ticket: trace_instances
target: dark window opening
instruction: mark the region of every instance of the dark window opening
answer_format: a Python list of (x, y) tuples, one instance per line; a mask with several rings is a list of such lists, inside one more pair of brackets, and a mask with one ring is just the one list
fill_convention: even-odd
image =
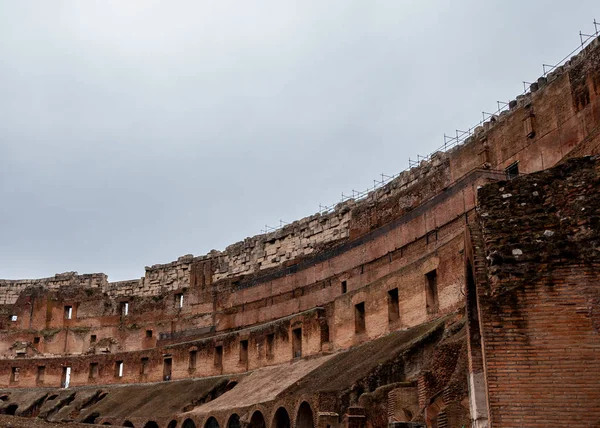
[(531, 114), (527, 117), (526, 117), (524, 121), (523, 120), (525, 135), (529, 138), (534, 138), (535, 136), (535, 129), (534, 116), (535, 115)]
[(151, 330), (146, 330), (146, 338), (152, 338), (153, 334), (153, 331)]
[(395, 321), (399, 319), (399, 299), (398, 288), (395, 288), (388, 291), (388, 320), (391, 322)]
[(35, 344), (39, 344), (40, 342), (40, 337), (34, 337), (33, 343)]
[(518, 176), (519, 174), (519, 163), (520, 162), (516, 161), (505, 169), (506, 176), (509, 180), (514, 178)]
[(196, 369), (197, 359), (197, 351), (195, 350), (193, 350), (189, 352), (189, 368), (190, 370), (194, 370)]
[(183, 307), (184, 299), (184, 295), (181, 293), (179, 293), (174, 295), (175, 303), (176, 308), (181, 308)]
[(298, 358), (302, 356), (302, 330), (301, 328), (297, 328), (292, 330), (293, 335), (292, 333), (292, 340), (293, 338), (292, 344), (293, 358)]
[(274, 357), (274, 334), (268, 334), (266, 337), (266, 358), (269, 359), (273, 359)]
[(43, 384), (45, 376), (45, 371), (46, 367), (44, 366), (38, 366), (37, 368), (36, 383), (39, 384)]
[(320, 334), (321, 332), (320, 337), (321, 345), (328, 343), (330, 340), (329, 326), (327, 320), (323, 319), (320, 324), (321, 329)]
[(215, 348), (214, 361), (214, 366), (219, 368), (222, 367), (223, 351), (223, 347), (221, 346), (216, 346)]
[(362, 333), (364, 332), (366, 328), (365, 317), (365, 304), (366, 303), (362, 302), (355, 305), (355, 332), (358, 333)]
[(11, 374), (11, 382), (17, 382), (19, 381), (20, 373), (20, 368), (18, 367), (12, 367)]
[(239, 359), (241, 364), (247, 364), (248, 362), (248, 340), (244, 340), (240, 341), (240, 354)]
[(98, 377), (98, 371), (99, 371), (97, 362), (91, 362), (89, 368), (89, 377), (90, 379), (94, 379)]
[(149, 359), (150, 358), (146, 357), (141, 358), (140, 374), (143, 375), (147, 375), (149, 370)]
[(172, 358), (165, 358), (163, 364), (163, 380), (165, 381), (169, 381), (171, 380), (172, 372)]
[(345, 294), (347, 291), (347, 280), (346, 282), (345, 280), (341, 282), (341, 290), (342, 294)]
[(16, 404), (10, 404), (10, 405), (6, 407), (5, 414), (8, 415), (15, 415), (18, 408), (18, 405)]
[(90, 338), (90, 343), (95, 343), (97, 340), (97, 336), (95, 335), (91, 335)]
[(428, 313), (436, 313), (438, 310), (438, 300), (437, 277), (437, 272), (438, 271), (434, 270), (425, 274), (426, 278), (426, 308)]

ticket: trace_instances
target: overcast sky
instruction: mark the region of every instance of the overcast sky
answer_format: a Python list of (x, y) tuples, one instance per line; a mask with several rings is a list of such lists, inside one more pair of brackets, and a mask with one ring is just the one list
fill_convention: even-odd
[(426, 154), (443, 144), (443, 134), (470, 127), (481, 118), (481, 110), (494, 111), (497, 100), (510, 100), (523, 90), (522, 80), (532, 81), (542, 74), (542, 63), (555, 63), (579, 44), (579, 31), (594, 32), (593, 19), (600, 18), (598, 1), (421, 1), (328, 0), (100, 1), (0, 0), (0, 278), (36, 278), (73, 270), (80, 273), (105, 272), (111, 281), (142, 277), (146, 265), (169, 262), (184, 254), (200, 255), (260, 233), (265, 224), (273, 226), (314, 214), (321, 204), (335, 203), (343, 192), (370, 187), (381, 173), (394, 174), (408, 167), (408, 158)]

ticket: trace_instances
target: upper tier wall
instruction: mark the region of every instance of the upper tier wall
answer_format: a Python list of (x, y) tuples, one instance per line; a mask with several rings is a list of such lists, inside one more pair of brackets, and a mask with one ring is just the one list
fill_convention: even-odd
[(196, 285), (204, 285), (241, 276), (248, 276), (296, 264), (325, 250), (360, 236), (401, 216), (436, 195), (474, 169), (482, 167), (502, 169), (515, 160), (521, 162), (521, 172), (533, 172), (550, 167), (573, 152), (580, 154), (596, 153), (597, 149), (600, 109), (595, 99), (600, 87), (600, 39), (595, 39), (578, 55), (532, 85), (531, 92), (520, 96), (510, 103), (510, 108), (481, 126), (462, 144), (443, 153), (437, 152), (419, 166), (403, 172), (396, 178), (359, 201), (349, 200), (336, 206), (335, 211), (325, 214), (316, 214), (294, 222), (276, 231), (253, 237), (229, 246), (222, 252), (214, 250), (203, 256), (186, 255), (173, 262), (146, 267), (145, 276), (138, 280), (109, 283), (105, 274), (78, 275), (69, 273), (38, 280), (0, 280), (0, 304), (13, 304), (23, 288), (34, 286), (51, 288), (67, 286), (99, 287), (112, 296), (155, 295)]

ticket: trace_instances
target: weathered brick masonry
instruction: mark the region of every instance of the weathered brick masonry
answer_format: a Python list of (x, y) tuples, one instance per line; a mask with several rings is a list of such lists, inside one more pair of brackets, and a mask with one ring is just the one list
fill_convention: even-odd
[[(598, 168), (596, 159), (573, 160), (547, 171), (566, 159), (600, 153), (600, 40), (593, 41), (584, 51), (533, 84), (530, 91), (509, 103), (509, 109), (491, 118), (461, 145), (437, 153), (364, 198), (344, 202), (329, 213), (310, 216), (269, 234), (256, 236), (202, 256), (184, 255), (174, 262), (146, 267), (143, 278), (110, 283), (107, 275), (70, 272), (36, 280), (0, 280), (0, 412), (48, 419), (144, 427), (310, 428), (406, 426), (451, 427), (506, 427), (564, 425), (591, 426), (598, 421), (598, 297), (597, 290)], [(525, 174), (534, 175), (499, 184), (499, 180)]]
[(479, 309), (491, 424), (496, 427), (600, 426), (600, 161), (596, 158), (583, 158), (569, 161), (555, 168), (506, 182), (490, 184), (479, 191), (479, 216), (487, 261), (488, 281), (478, 286)]

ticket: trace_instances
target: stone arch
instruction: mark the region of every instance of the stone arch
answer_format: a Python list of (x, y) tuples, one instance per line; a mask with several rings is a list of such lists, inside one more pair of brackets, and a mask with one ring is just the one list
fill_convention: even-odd
[(154, 421), (148, 421), (144, 426), (144, 428), (159, 428), (158, 424)]
[(195, 423), (192, 419), (188, 418), (183, 423), (181, 428), (197, 428)]
[(238, 414), (233, 413), (229, 418), (227, 423), (227, 427), (225, 428), (239, 428), (241, 427), (240, 418)]
[(97, 419), (100, 417), (100, 413), (98, 412), (94, 412), (90, 414), (85, 418), (83, 419), (82, 423), (87, 424), (95, 424)]
[(273, 417), (271, 428), (291, 428), (291, 423), (288, 411), (283, 406), (278, 408)]
[(264, 417), (261, 411), (260, 410), (256, 410), (253, 414), (250, 421), (249, 428), (266, 428), (266, 425)]
[(16, 415), (16, 412), (19, 406), (18, 405), (13, 403), (9, 405), (5, 408), (3, 413), (7, 415)]
[(204, 428), (220, 428), (217, 420), (215, 417), (211, 416), (212, 417), (209, 417), (205, 423)]
[(299, 406), (294, 427), (295, 428), (314, 428), (314, 414), (312, 409), (309, 403), (304, 400)]
[(135, 428), (135, 426), (131, 421), (127, 420), (125, 422), (124, 420), (123, 427), (131, 427)]
[(167, 428), (176, 428), (177, 426), (177, 420), (171, 420), (167, 426)]

